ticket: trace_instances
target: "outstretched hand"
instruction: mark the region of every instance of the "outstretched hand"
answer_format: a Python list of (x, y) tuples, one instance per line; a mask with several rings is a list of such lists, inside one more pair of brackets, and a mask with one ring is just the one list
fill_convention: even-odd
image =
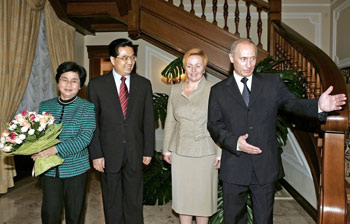
[(333, 86), (331, 86), (324, 92), (323, 92), (319, 99), (319, 100), (318, 104), (320, 109), (324, 112), (329, 112), (342, 109), (342, 106), (346, 104), (346, 99), (347, 99), (345, 94), (330, 95), (330, 94), (333, 90)]
[(238, 138), (237, 145), (240, 151), (250, 154), (260, 154), (262, 152), (261, 149), (248, 143), (247, 143), (246, 139), (248, 138), (248, 134), (244, 134), (246, 135), (243, 135)]

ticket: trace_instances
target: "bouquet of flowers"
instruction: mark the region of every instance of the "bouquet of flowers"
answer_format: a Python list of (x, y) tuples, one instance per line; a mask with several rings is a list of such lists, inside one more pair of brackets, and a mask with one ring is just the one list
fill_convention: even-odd
[[(15, 119), (9, 122), (5, 131), (1, 134), (0, 145), (0, 151), (2, 151), (4, 155), (32, 155), (57, 144), (60, 142), (57, 137), (61, 132), (61, 128), (62, 124), (54, 124), (55, 119), (51, 113), (44, 112), (41, 114), (25, 111), (15, 116)], [(51, 168), (62, 164), (64, 160), (56, 155), (46, 157), (39, 157), (35, 158), (34, 166), (35, 176), (39, 175)]]

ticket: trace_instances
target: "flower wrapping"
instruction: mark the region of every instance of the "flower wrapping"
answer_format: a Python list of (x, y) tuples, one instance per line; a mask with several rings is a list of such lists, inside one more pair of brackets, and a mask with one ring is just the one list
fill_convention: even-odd
[[(32, 155), (57, 144), (60, 142), (57, 138), (61, 131), (62, 124), (54, 124), (55, 119), (51, 113), (44, 112), (41, 114), (25, 111), (15, 116), (15, 119), (11, 121), (7, 124), (7, 129), (1, 134), (0, 145), (0, 149), (5, 156), (16, 155)], [(57, 155), (55, 155), (48, 157), (36, 157), (34, 164), (34, 173), (36, 177), (51, 168), (62, 164), (64, 160)]]

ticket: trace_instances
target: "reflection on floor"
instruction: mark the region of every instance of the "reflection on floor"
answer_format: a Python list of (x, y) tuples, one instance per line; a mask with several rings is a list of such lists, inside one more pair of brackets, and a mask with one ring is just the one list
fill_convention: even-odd
[[(0, 196), (0, 223), (5, 224), (40, 224), (41, 189), (38, 178), (29, 177), (17, 182), (15, 187), (6, 194)], [(313, 224), (315, 223), (305, 211), (298, 205), (296, 201), (292, 198), (285, 191), (281, 191), (276, 194), (274, 213), (274, 224)], [(96, 173), (92, 172), (90, 179), (88, 189), (87, 199), (86, 224), (100, 224), (104, 223), (100, 185)], [(144, 206), (144, 216), (146, 224), (158, 224), (179, 223), (179, 218), (171, 211), (171, 203), (163, 206)]]

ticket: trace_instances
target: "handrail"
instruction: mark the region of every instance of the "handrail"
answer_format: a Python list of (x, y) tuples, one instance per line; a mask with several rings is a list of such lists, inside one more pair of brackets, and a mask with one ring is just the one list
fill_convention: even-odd
[[(297, 58), (290, 58), (299, 53), (305, 58), (307, 62), (311, 63), (312, 68), (318, 77), (313, 77), (316, 79), (309, 85), (316, 85), (313, 91), (314, 96), (310, 98), (319, 97), (322, 90), (324, 90), (330, 86), (334, 87), (332, 94), (347, 93), (345, 82), (340, 71), (334, 62), (322, 50), (280, 21), (272, 21), (273, 28), (290, 45), (298, 52), (292, 56), (291, 52), (287, 53), (287, 57), (289, 57), (290, 66), (294, 66), (299, 63)], [(322, 130), (330, 132), (346, 132), (348, 128), (348, 113), (349, 115), (348, 107), (344, 106), (342, 110), (328, 117), (326, 124), (324, 124)], [(270, 51), (270, 55), (274, 53)], [(276, 48), (274, 51), (276, 54)], [(299, 69), (303, 69), (301, 66)]]

